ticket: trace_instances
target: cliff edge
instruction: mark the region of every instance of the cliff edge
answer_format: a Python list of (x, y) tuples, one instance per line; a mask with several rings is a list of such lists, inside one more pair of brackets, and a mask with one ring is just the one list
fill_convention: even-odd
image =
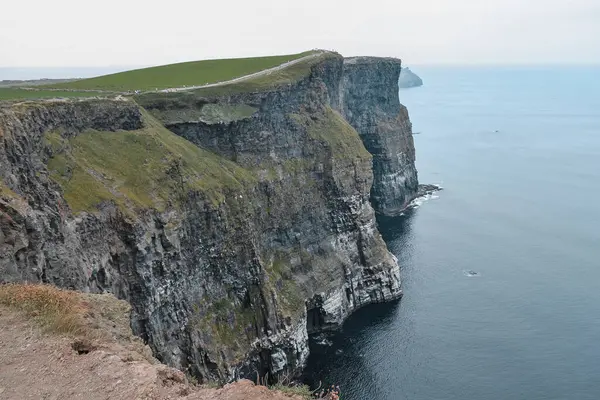
[(344, 60), (343, 91), (343, 111), (347, 120), (358, 132), (366, 148), (373, 157), (373, 166), (374, 182), (371, 189), (371, 202), (376, 211), (385, 215), (397, 215), (417, 196), (418, 184), (412, 128), (407, 109), (400, 103), (398, 93), (398, 76), (402, 70), (400, 59), (359, 57)]
[(288, 393), (253, 384), (245, 379), (220, 388), (200, 386), (192, 382), (183, 372), (168, 367), (152, 358), (149, 350), (138, 338), (133, 335), (129, 326), (129, 304), (108, 294), (98, 295), (66, 291), (43, 285), (0, 285), (0, 366), (0, 398), (7, 400), (20, 400), (25, 398), (48, 399), (69, 399), (82, 398), (88, 400), (112, 399), (117, 400), (217, 400), (240, 400), (244, 399), (267, 400), (305, 400), (313, 397), (305, 387), (280, 387)]
[(12, 102), (0, 104), (0, 280), (7, 282), (40, 282), (97, 293), (110, 293), (132, 304), (132, 330), (149, 344), (157, 358), (204, 381), (229, 381), (238, 377), (295, 373), (303, 367), (308, 355), (308, 334), (338, 327), (352, 311), (367, 304), (400, 298), (400, 268), (377, 231), (374, 209), (387, 215), (399, 212), (416, 194), (417, 179), (407, 110), (398, 101), (399, 60), (370, 58), (346, 59), (334, 53), (322, 52), (299, 63), (233, 84), (167, 93), (145, 93), (130, 97)]

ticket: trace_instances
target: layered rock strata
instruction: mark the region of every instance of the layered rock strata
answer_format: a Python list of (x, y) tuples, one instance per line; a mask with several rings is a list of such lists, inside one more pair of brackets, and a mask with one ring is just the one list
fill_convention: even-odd
[(408, 115), (398, 102), (397, 85), (400, 63), (391, 59), (345, 59), (331, 52), (265, 81), (187, 92), (140, 95), (133, 99), (50, 101), (3, 104), (0, 108), (0, 280), (5, 281), (35, 281), (92, 292), (110, 292), (132, 304), (132, 328), (151, 345), (158, 359), (206, 380), (226, 381), (238, 377), (295, 372), (303, 367), (308, 355), (308, 334), (337, 327), (354, 310), (369, 303), (393, 300), (401, 296), (399, 267), (377, 230), (373, 206), (382, 213), (394, 213), (415, 194), (416, 175)]

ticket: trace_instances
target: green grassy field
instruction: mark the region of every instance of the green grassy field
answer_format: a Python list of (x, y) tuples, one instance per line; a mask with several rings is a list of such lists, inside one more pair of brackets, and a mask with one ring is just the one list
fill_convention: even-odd
[(15, 88), (0, 88), (0, 100), (18, 100), (58, 98), (88, 97), (92, 97), (100, 95), (107, 95), (104, 93), (84, 92), (45, 90), (27, 90)]
[(219, 96), (238, 93), (243, 93), (265, 91), (296, 82), (309, 74), (312, 67), (325, 59), (340, 57), (335, 53), (325, 52), (318, 56), (276, 71), (269, 74), (259, 76), (235, 83), (219, 86), (195, 89), (193, 93), (203, 96)]
[[(310, 51), (299, 54), (265, 57), (196, 61), (134, 70), (82, 80), (37, 86), (30, 90), (14, 87), (0, 88), (0, 100), (23, 100), (83, 97), (107, 97), (121, 93), (139, 90), (143, 92), (188, 86), (195, 86), (226, 81), (265, 70), (314, 53)], [(272, 89), (278, 86), (293, 83), (309, 73), (312, 66), (328, 57), (335, 57), (335, 54), (325, 52), (319, 56), (274, 72), (227, 85), (194, 90), (195, 96), (215, 96)], [(171, 95), (179, 97), (179, 93), (153, 93), (161, 97)], [(83, 90), (93, 90), (88, 92)]]
[(195, 61), (128, 71), (124, 72), (71, 82), (49, 85), (49, 88), (63, 89), (131, 91), (138, 90), (142, 91), (209, 84), (228, 80), (265, 70), (308, 55), (313, 52), (304, 52), (299, 54), (265, 57), (230, 59)]
[(310, 58), (301, 62), (265, 75), (258, 76), (237, 82), (228, 84), (173, 93), (155, 92), (148, 92), (133, 96), (139, 104), (148, 109), (164, 109), (166, 104), (170, 104), (167, 108), (174, 110), (187, 109), (193, 109), (197, 106), (198, 98), (207, 97), (219, 97), (242, 93), (259, 92), (273, 90), (279, 87), (295, 83), (310, 73), (312, 67), (328, 59), (342, 58), (339, 54), (330, 52), (324, 52), (317, 57)]

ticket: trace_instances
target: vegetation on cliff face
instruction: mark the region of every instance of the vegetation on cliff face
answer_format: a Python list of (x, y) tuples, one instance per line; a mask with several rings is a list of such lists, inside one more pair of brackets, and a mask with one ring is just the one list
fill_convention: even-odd
[(118, 91), (152, 90), (188, 86), (193, 86), (216, 83), (255, 73), (309, 55), (311, 51), (297, 54), (263, 57), (194, 61), (147, 68), (129, 71), (93, 78), (64, 83), (49, 85), (48, 88), (67, 89), (113, 90)]
[[(44, 137), (45, 142), (52, 155), (47, 163), (51, 178), (63, 188), (65, 199), (73, 211), (95, 211), (102, 202), (113, 201), (123, 209), (148, 208), (163, 210), (170, 205), (177, 206), (190, 189), (202, 193), (216, 206), (225, 200), (226, 189), (235, 188), (240, 189), (248, 183), (256, 182), (256, 173), (245, 169), (237, 164), (199, 147), (172, 133), (152, 116), (144, 112), (144, 128), (134, 131), (102, 131), (88, 130), (67, 139), (62, 137), (60, 131), (48, 131)], [(370, 159), (370, 155), (364, 147), (357, 133), (336, 111), (327, 106), (315, 118), (302, 114), (291, 114), (291, 118), (305, 128), (310, 137), (329, 146), (333, 159)], [(210, 113), (212, 118), (240, 118), (249, 116), (256, 110), (251, 107), (208, 104), (202, 108), (210, 107), (203, 115)], [(276, 171), (268, 177), (276, 179)]]
[(205, 103), (207, 104), (191, 104), (184, 108), (166, 108), (162, 109), (158, 108), (152, 109), (152, 115), (166, 125), (170, 124), (196, 122), (203, 122), (209, 124), (228, 123), (248, 118), (255, 114), (258, 110), (257, 108), (244, 104)]
[(249, 306), (245, 306), (236, 304), (229, 298), (223, 298), (216, 301), (213, 299), (205, 298), (192, 306), (193, 313), (189, 322), (200, 334), (207, 348), (213, 348), (215, 356), (218, 350), (226, 346), (225, 351), (234, 359), (241, 362), (251, 342), (251, 338), (256, 328), (257, 323), (260, 319), (260, 315), (255, 314), (261, 310), (255, 310)]
[(151, 116), (144, 114), (145, 128), (135, 131), (118, 131), (114, 132), (89, 130), (69, 139), (62, 138), (59, 132), (50, 132), (45, 135), (46, 142), (53, 154), (48, 163), (51, 178), (61, 185), (66, 200), (73, 211), (94, 211), (103, 201), (112, 200), (125, 209), (134, 207), (164, 209), (169, 205), (177, 206), (190, 189), (200, 192), (216, 205), (224, 200), (226, 188), (239, 188), (255, 179), (253, 175), (235, 164), (196, 146), (169, 131)]
[(7, 186), (4, 183), (0, 178), (0, 199), (8, 199), (19, 198), (19, 196), (12, 190)]
[(316, 115), (295, 114), (291, 114), (290, 117), (299, 124), (305, 127), (309, 136), (328, 145), (331, 150), (332, 156), (337, 159), (372, 159), (371, 155), (364, 146), (358, 134), (338, 112), (334, 111), (331, 107), (328, 106), (323, 109), (322, 113)]
[(268, 286), (277, 296), (281, 310), (286, 316), (290, 316), (296, 318), (304, 311), (305, 307), (304, 294), (301, 287), (294, 278), (291, 263), (291, 258), (296, 257), (300, 258), (300, 254), (281, 252), (277, 252), (273, 257), (273, 259), (265, 265), (266, 278), (268, 279)]

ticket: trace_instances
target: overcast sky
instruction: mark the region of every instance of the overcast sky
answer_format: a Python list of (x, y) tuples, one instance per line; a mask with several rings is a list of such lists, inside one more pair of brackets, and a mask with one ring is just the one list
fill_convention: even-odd
[(347, 56), (356, 55), (394, 56), (402, 58), (406, 64), (489, 64), (600, 63), (600, 0), (336, 0), (193, 0), (108, 0), (96, 1), (66, 0), (3, 0), (0, 9), (0, 67), (104, 66), (151, 65), (201, 59), (291, 53), (313, 48), (333, 49)]

